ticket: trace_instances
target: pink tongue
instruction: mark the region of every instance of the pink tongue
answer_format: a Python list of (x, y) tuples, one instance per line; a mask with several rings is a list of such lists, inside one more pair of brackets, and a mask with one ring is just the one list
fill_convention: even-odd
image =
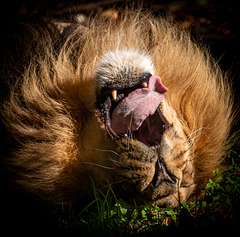
[(160, 77), (156, 76), (151, 76), (148, 83), (148, 88), (144, 88), (138, 89), (132, 92), (119, 103), (112, 113), (112, 117), (111, 126), (117, 135), (121, 135), (126, 134), (128, 130), (135, 131), (139, 129), (143, 122), (149, 115), (153, 115), (160, 103), (163, 99), (164, 95), (168, 90), (161, 82)]

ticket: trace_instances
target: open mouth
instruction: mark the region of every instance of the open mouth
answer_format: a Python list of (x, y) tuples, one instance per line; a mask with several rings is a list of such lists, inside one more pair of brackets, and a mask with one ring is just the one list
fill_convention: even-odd
[(105, 120), (105, 125), (108, 132), (114, 139), (118, 139), (122, 137), (129, 137), (142, 143), (148, 146), (155, 146), (160, 144), (163, 134), (168, 126), (168, 123), (164, 117), (159, 107), (159, 105), (163, 99), (164, 93), (168, 91), (166, 87), (161, 83), (161, 79), (157, 76), (153, 76), (149, 73), (145, 73), (139, 77), (138, 81), (128, 85), (112, 84), (101, 89), (101, 101), (99, 101), (100, 108)]

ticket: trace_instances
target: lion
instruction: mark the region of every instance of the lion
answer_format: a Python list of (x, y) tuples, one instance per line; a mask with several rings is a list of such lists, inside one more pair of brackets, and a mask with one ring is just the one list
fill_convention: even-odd
[(1, 114), (4, 125), (13, 144), (10, 154), (3, 159), (11, 171), (13, 183), (21, 190), (49, 200), (56, 200), (60, 203), (74, 203), (85, 198), (93, 197), (92, 180), (97, 189), (107, 190), (110, 185), (118, 197), (166, 207), (173, 207), (197, 194), (212, 175), (212, 170), (222, 170), (222, 158), (226, 153), (232, 120), (232, 93), (227, 76), (223, 73), (206, 48), (193, 41), (190, 35), (176, 23), (162, 17), (156, 17), (148, 12), (127, 9), (115, 19), (102, 18), (99, 13), (84, 24), (72, 24), (59, 34), (46, 34), (42, 37), (36, 37), (49, 28), (31, 28), (32, 44), (35, 48), (34, 55), (29, 46), (25, 48), (24, 55), (28, 55), (29, 61), (25, 60), (24, 71), (10, 87), (10, 93), (2, 105)]

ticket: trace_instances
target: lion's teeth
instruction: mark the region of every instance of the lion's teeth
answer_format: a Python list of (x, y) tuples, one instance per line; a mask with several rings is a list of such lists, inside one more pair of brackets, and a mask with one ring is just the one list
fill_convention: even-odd
[(113, 92), (111, 93), (114, 100), (116, 100), (117, 96), (117, 90), (113, 90), (115, 91), (111, 91)]
[(140, 84), (145, 88), (149, 87), (148, 86), (147, 82), (144, 82)]

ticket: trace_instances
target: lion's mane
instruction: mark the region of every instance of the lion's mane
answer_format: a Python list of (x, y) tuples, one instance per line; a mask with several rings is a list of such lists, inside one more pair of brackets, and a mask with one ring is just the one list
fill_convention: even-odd
[(164, 84), (169, 90), (165, 97), (166, 101), (174, 110), (178, 119), (181, 123), (185, 134), (191, 139), (195, 173), (194, 180), (197, 190), (201, 187), (205, 180), (211, 177), (213, 169), (221, 168), (221, 157), (225, 154), (232, 118), (231, 114), (232, 108), (231, 92), (227, 76), (224, 76), (216, 62), (211, 57), (207, 49), (193, 42), (189, 34), (171, 21), (161, 18), (156, 18), (145, 12), (127, 10), (116, 19), (107, 19), (96, 16), (90, 19), (86, 26), (78, 25), (71, 26), (59, 36), (49, 34), (45, 37), (37, 37), (37, 32), (31, 29), (31, 36), (37, 49), (34, 56), (26, 46), (26, 54), (31, 55), (30, 63), (26, 63), (24, 72), (21, 76), (15, 79), (16, 83), (10, 88), (10, 94), (3, 104), (1, 114), (14, 148), (10, 148), (11, 154), (4, 160), (14, 175), (13, 181), (24, 190), (50, 198), (57, 198), (61, 201), (73, 201), (90, 193), (89, 172), (93, 172), (92, 176), (101, 181), (104, 177), (105, 167), (104, 161), (98, 166), (103, 166), (103, 172), (94, 171), (95, 166), (90, 166), (105, 157), (103, 150), (115, 149), (116, 144), (103, 133), (95, 116), (96, 98), (96, 87), (95, 82), (96, 72), (100, 58), (109, 51), (117, 49), (132, 49), (147, 52), (152, 59), (155, 69), (155, 74), (160, 75)]

